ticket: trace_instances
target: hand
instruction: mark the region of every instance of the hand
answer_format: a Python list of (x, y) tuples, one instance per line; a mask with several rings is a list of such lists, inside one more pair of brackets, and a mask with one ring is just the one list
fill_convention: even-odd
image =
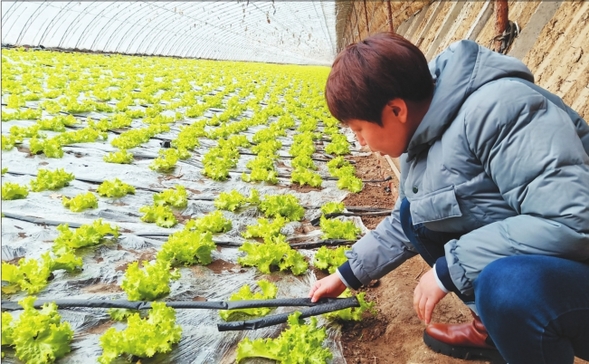
[(309, 293), (308, 297), (310, 297), (312, 302), (316, 302), (322, 297), (337, 297), (347, 288), (336, 273), (334, 273), (316, 282), (312, 287)]
[(431, 269), (421, 277), (420, 281), (415, 289), (413, 302), (414, 308), (420, 320), (425, 321), (426, 325), (430, 323), (433, 310), (437, 304), (446, 294), (437, 284), (434, 271)]

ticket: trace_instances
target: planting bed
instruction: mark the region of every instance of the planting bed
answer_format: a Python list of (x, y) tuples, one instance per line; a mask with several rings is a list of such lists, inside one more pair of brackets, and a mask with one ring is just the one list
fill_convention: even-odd
[[(226, 301), (246, 283), (257, 289), (256, 283), (263, 278), (277, 285), (277, 298), (305, 297), (319, 270), (313, 267), (314, 248), (299, 250), (310, 268), (295, 275), (292, 267), (264, 273), (258, 268), (238, 263), (238, 259), (246, 254), (238, 248), (246, 242), (259, 242), (263, 239), (245, 239), (242, 234), (266, 216), (253, 203), (233, 211), (218, 209), (215, 202), (222, 193), (236, 192), (246, 197), (256, 190), (262, 201), (278, 195), (292, 195), (304, 209), (303, 217), (286, 223), (280, 230), (288, 242), (321, 242), (323, 231), (309, 222), (320, 216), (323, 204), (342, 201), (351, 192), (337, 187), (340, 177), (332, 175), (326, 163), (336, 156), (325, 151), (341, 135), (350, 157), (371, 155), (355, 149), (351, 133), (342, 134), (324, 106), (322, 91), (328, 68), (287, 66), (25, 51), (3, 49), (2, 142), (2, 184), (14, 183), (29, 192), (14, 200), (2, 200), (2, 259), (5, 267), (22, 265), (24, 261), (42, 261), (45, 254), (57, 255), (56, 243), (64, 232), (100, 221), (119, 231), (118, 239), (108, 234), (96, 244), (75, 249), (74, 255), (82, 260), (81, 270), (54, 269), (45, 286), (28, 292), (3, 276), (2, 302), (15, 302), (32, 295), (44, 300), (75, 299), (98, 301), (129, 298), (122, 285), (135, 261), (141, 269), (156, 261), (171, 235), (217, 211), (230, 226), (212, 237), (218, 247), (211, 252), (211, 264), (174, 264), (180, 277), (169, 281), (169, 293), (158, 296), (160, 301)], [(234, 362), (237, 343), (244, 338), (276, 337), (286, 326), (281, 325), (250, 331), (218, 332), (219, 314), (216, 310), (177, 309), (176, 322), (182, 329), (182, 337), (169, 353), (159, 353), (141, 362), (197, 363)], [(104, 308), (59, 309), (62, 321), (69, 322), (74, 333), (70, 352), (59, 361), (65, 363), (96, 362), (102, 353), (101, 338), (110, 327), (123, 331), (125, 323), (114, 322)], [(175, 191), (182, 185), (187, 193), (187, 206), (171, 209), (172, 213), (160, 226), (145, 221), (148, 214), (144, 209), (165, 191)], [(316, 175), (313, 185), (293, 182), (294, 160), (295, 136), (313, 132), (310, 155), (316, 166), (301, 170)], [(282, 142), (274, 151), (273, 162), (260, 181), (254, 179), (252, 163), (267, 128), (268, 140)], [(72, 180), (63, 187), (40, 191), (35, 181), (45, 170), (70, 172)], [(339, 327), (322, 318), (319, 325), (327, 328), (328, 336), (326, 343), (333, 355), (333, 362), (343, 362)], [(133, 187), (135, 192), (116, 198), (99, 195), (103, 182), (117, 179)], [(64, 200), (90, 192), (98, 202), (93, 207), (75, 213), (63, 205)], [(238, 141), (239, 145), (230, 147), (233, 154), (207, 155), (226, 140)], [(129, 131), (150, 129), (150, 136), (130, 146)], [(104, 156), (113, 156), (116, 151), (131, 155), (130, 163), (107, 163)], [(354, 222), (359, 236), (367, 231), (358, 216), (344, 216), (336, 219)], [(14, 350), (3, 346), (5, 363), (18, 363)], [(186, 154), (170, 162), (166, 155), (169, 151)], [(121, 126), (113, 123), (126, 115), (129, 123)], [(230, 157), (236, 159), (234, 165), (221, 169)], [(198, 141), (187, 147), (179, 141)], [(294, 311), (280, 307), (274, 313)], [(18, 320), (20, 310), (11, 314)]]

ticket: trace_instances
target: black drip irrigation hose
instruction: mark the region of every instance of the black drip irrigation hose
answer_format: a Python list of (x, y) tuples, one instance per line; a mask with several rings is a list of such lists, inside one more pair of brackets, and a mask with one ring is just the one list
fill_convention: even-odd
[[(329, 306), (333, 306), (340, 301), (345, 300), (340, 298), (324, 298), (312, 303), (310, 298), (283, 298), (281, 299), (257, 300), (221, 301), (162, 301), (169, 307), (177, 309), (210, 309), (221, 310), (242, 309), (267, 307), (316, 306), (324, 305)], [(55, 303), (59, 309), (80, 307), (91, 308), (116, 308), (138, 310), (147, 309), (151, 309), (152, 302), (146, 301), (111, 300), (65, 299), (52, 300), (46, 299), (40, 299), (35, 301), (32, 307), (41, 308), (44, 304), (51, 303)], [(1, 311), (15, 311), (24, 309), (15, 301), (2, 301)]]
[(290, 247), (296, 249), (303, 249), (316, 248), (322, 246), (331, 246), (350, 245), (356, 242), (357, 240), (333, 239), (327, 239), (314, 242), (290, 243)]
[(378, 208), (367, 206), (350, 206), (345, 209), (351, 212), (386, 212), (391, 213), (392, 209), (388, 208)]
[[(229, 322), (220, 324), (217, 324), (218, 331), (245, 330), (253, 330), (284, 323), (287, 322), (288, 316), (292, 313), (283, 313), (250, 320)], [(361, 307), (356, 297), (350, 297), (352, 298), (337, 299), (339, 300), (326, 304), (313, 306), (299, 311), (301, 312), (300, 318), (305, 318), (352, 307)]]
[[(297, 307), (304, 306), (309, 308), (300, 310), (302, 318), (313, 316), (352, 307), (361, 307), (356, 297), (348, 298), (323, 298), (314, 303), (308, 298), (294, 298), (263, 300), (223, 301), (175, 301), (165, 302), (166, 306), (178, 309), (205, 309), (224, 310), (269, 307)], [(60, 309), (85, 307), (90, 308), (115, 308), (139, 310), (152, 308), (151, 302), (143, 301), (64, 299), (62, 300), (37, 300), (32, 306), (40, 309), (44, 304), (53, 303)], [(285, 323), (292, 312), (268, 316), (252, 320), (228, 322), (217, 325), (219, 331), (242, 330), (252, 330)], [(1, 311), (15, 311), (24, 309), (16, 301), (2, 301)]]
[[(388, 215), (392, 212), (390, 211), (379, 211), (375, 212), (346, 212), (336, 213), (324, 214), (325, 218), (330, 218), (340, 216), (361, 216), (359, 217), (366, 216), (384, 216)], [(321, 217), (317, 217), (317, 218), (310, 220), (311, 225), (314, 226), (319, 226)]]

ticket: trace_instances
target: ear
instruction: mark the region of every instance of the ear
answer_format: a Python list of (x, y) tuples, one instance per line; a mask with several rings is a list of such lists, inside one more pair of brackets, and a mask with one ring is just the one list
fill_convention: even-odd
[(407, 103), (403, 99), (399, 98), (394, 99), (389, 101), (385, 108), (385, 112), (390, 112), (398, 121), (402, 123), (406, 123), (408, 119), (409, 112)]

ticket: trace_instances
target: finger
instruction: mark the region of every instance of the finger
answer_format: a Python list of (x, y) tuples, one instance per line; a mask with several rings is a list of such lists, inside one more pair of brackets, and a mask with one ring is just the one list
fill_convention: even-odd
[(435, 303), (431, 300), (430, 300), (426, 303), (425, 308), (425, 323), (428, 324), (431, 322), (431, 319), (433, 311), (435, 307)]
[(421, 298), (421, 292), (419, 288), (419, 286), (417, 286), (414, 292), (413, 302), (413, 306), (414, 310), (418, 316), (419, 318), (419, 302)]
[(418, 318), (423, 321), (423, 306), (424, 306), (426, 297), (421, 290), (421, 286), (417, 286), (415, 290), (414, 300), (413, 298), (414, 303), (413, 304)]
[(309, 292), (308, 297), (312, 297), (317, 288), (317, 284), (318, 283), (314, 284), (311, 288)]
[(324, 286), (318, 285), (314, 290), (313, 294), (311, 298), (311, 302), (317, 302), (322, 296), (325, 290)]
[(425, 310), (426, 304), (427, 306), (428, 299), (426, 295), (423, 295), (419, 303), (419, 317), (423, 322), (425, 319)]
[(421, 300), (422, 297), (421, 292), (416, 292), (416, 294), (414, 302), (414, 309), (419, 319), (421, 319), (420, 316), (420, 311), (419, 304)]

